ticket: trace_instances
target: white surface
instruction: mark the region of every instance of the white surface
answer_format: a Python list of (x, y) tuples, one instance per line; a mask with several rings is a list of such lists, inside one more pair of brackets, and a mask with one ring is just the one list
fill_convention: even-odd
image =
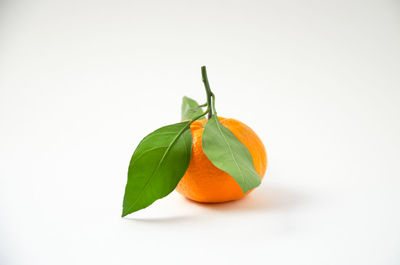
[[(400, 263), (399, 196), (400, 106), (400, 4), (396, 1), (292, 1), (1, 1), (0, 9), (0, 264), (12, 265), (117, 264), (261, 264), (394, 265)], [(217, 99), (217, 110), (221, 116), (237, 118), (252, 127), (264, 141), (269, 155), (269, 167), (263, 185), (242, 201), (217, 205), (202, 205), (189, 202), (176, 193), (125, 219), (120, 218), (127, 167), (133, 150), (143, 136), (160, 126), (179, 121), (181, 96), (187, 95), (205, 102), (199, 67), (204, 64), (208, 66), (210, 82)]]

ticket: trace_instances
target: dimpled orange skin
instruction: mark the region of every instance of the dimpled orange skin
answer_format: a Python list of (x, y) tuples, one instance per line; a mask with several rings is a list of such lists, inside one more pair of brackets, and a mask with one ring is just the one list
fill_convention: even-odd
[[(236, 200), (242, 198), (251, 192), (243, 193), (238, 183), (227, 173), (214, 166), (204, 153), (202, 149), (202, 134), (207, 120), (204, 119), (193, 122), (190, 127), (193, 139), (191, 160), (188, 169), (176, 188), (178, 192), (187, 198), (199, 202), (203, 202), (212, 203)], [(267, 157), (264, 145), (260, 139), (252, 129), (238, 120), (219, 117), (219, 121), (235, 135), (248, 149), (252, 157), (255, 168), (262, 180), (267, 169)]]

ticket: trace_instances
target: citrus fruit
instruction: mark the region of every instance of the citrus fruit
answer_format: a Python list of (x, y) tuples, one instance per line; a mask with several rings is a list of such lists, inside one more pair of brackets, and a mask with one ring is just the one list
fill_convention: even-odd
[[(189, 199), (200, 202), (207, 202), (212, 203), (230, 201), (239, 199), (250, 193), (250, 191), (245, 194), (232, 176), (214, 166), (204, 153), (202, 147), (202, 136), (207, 119), (194, 121), (190, 126), (193, 140), (192, 147), (192, 153), (190, 163), (188, 169), (179, 183), (176, 189), (179, 193)], [(260, 139), (252, 129), (243, 123), (234, 119), (218, 117), (219, 121), (235, 135), (241, 143), (245, 145), (249, 151), (252, 157), (253, 163), (257, 173), (263, 178), (267, 167), (267, 157), (264, 145)]]

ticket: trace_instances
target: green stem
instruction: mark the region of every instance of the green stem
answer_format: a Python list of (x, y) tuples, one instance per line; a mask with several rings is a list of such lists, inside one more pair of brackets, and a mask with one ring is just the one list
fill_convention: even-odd
[(215, 97), (214, 93), (211, 94), (212, 98), (212, 110), (215, 115), (217, 115), (217, 113), (215, 107)]
[(201, 117), (205, 115), (210, 112), (211, 109), (210, 108), (206, 108), (208, 109), (200, 115), (194, 118), (190, 121), (189, 125)]
[(208, 115), (208, 119), (210, 119), (211, 118), (213, 114), (212, 101), (212, 97), (213, 93), (211, 91), (210, 86), (208, 80), (206, 68), (206, 66), (202, 66), (201, 68), (202, 76), (202, 80), (204, 84), (206, 90), (207, 98), (207, 107), (209, 110)]

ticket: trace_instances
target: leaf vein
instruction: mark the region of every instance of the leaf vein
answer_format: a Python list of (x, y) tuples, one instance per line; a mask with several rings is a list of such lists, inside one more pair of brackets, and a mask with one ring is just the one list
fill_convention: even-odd
[(234, 158), (233, 152), (230, 145), (229, 144), (223, 132), (222, 133), (222, 129), (223, 128), (219, 127), (223, 125), (216, 119), (217, 128), (219, 129), (220, 133), (222, 136), (224, 140), (230, 151), (230, 153), (234, 162), (236, 166), (239, 170), (241, 175), (242, 180), (247, 184), (247, 183), (246, 179), (245, 179), (242, 171), (237, 162), (235, 156)]
[(168, 147), (163, 154), (163, 155), (159, 162), (155, 168), (152, 172), (149, 178), (137, 196), (137, 197), (133, 203), (127, 208), (126, 212), (129, 212), (136, 204), (141, 197), (141, 195), (147, 187), (154, 176), (156, 172), (164, 161), (169, 151), (175, 143), (177, 140), (187, 128), (190, 124), (188, 121), (187, 123), (179, 132), (174, 138), (168, 146)]

